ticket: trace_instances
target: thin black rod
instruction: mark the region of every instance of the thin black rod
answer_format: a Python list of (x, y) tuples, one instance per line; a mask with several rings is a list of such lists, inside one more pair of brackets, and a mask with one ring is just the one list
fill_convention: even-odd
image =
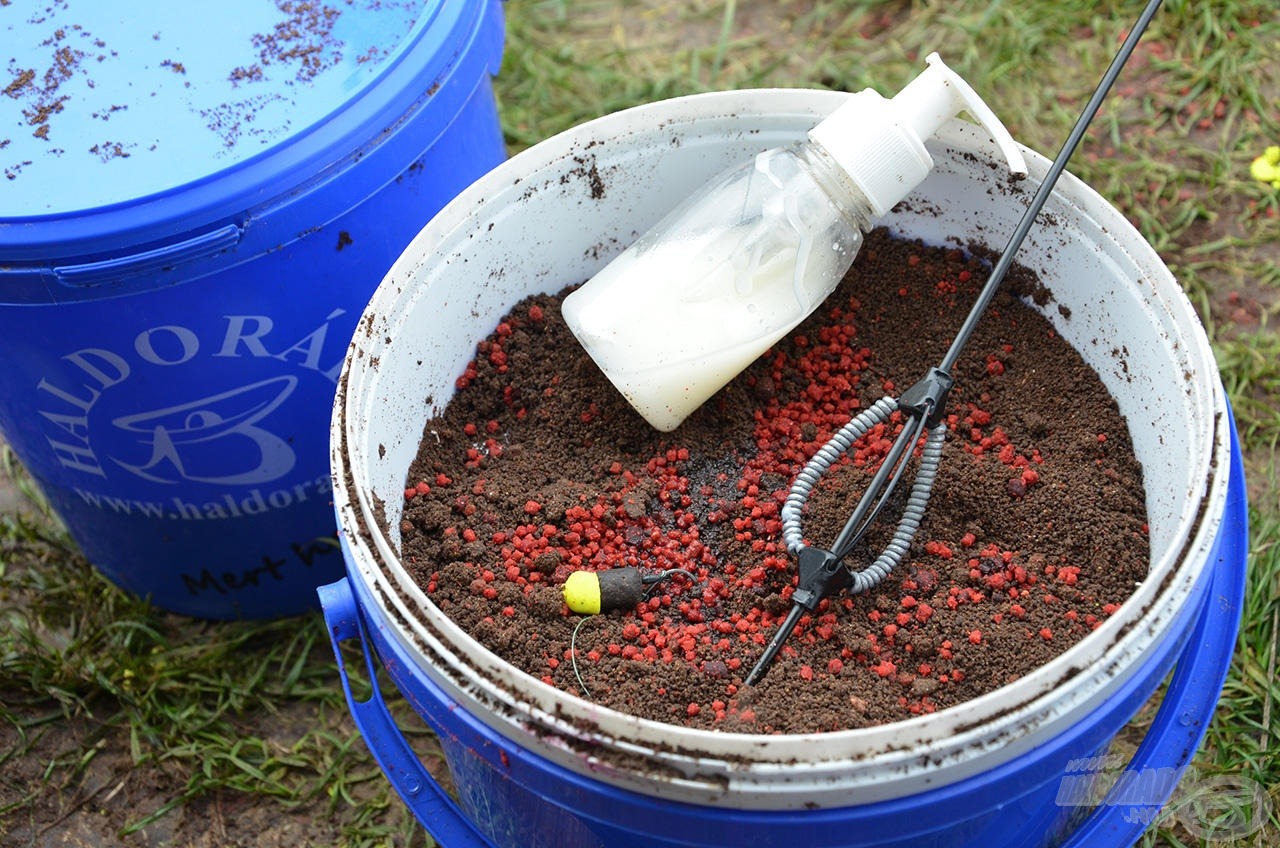
[(994, 267), (988, 279), (941, 363), (941, 370), (950, 373), (961, 352), (1003, 280), (1017, 252), (1055, 186), (1057, 181), (1126, 62), (1161, 4), (1162, 0), (1150, 0), (1115, 56), (1058, 154), (1052, 162), (1043, 181)]
[[(1056, 157), (1051, 163), (1044, 179), (1029, 205), (940, 365), (939, 370), (949, 374), (1011, 265), (1014, 257), (1054, 188), (1058, 179), (1125, 64), (1163, 0), (1150, 0), (1115, 56)], [(931, 411), (925, 409), (914, 427), (906, 423), (833, 546), (832, 554), (843, 559), (850, 551), (840, 549), (851, 547), (862, 535), (881, 510), (899, 479), (907, 461), (903, 456), (907, 444), (915, 444)], [(797, 602), (792, 608), (745, 681), (747, 685), (752, 685), (762, 677), (807, 608)], [(888, 480), (888, 489), (873, 510), (871, 505), (876, 493), (885, 487)], [(896, 465), (898, 470), (889, 481)]]
[(783, 623), (777, 630), (759, 659), (745, 680), (744, 685), (751, 686), (760, 678), (769, 667), (784, 643), (795, 628), (801, 617), (808, 610), (799, 604), (794, 604)]
[[(914, 419), (906, 421), (876, 473), (856, 505), (854, 511), (830, 549), (836, 556), (842, 559), (848, 556), (852, 549), (875, 521), (902, 477), (908, 460), (902, 456), (907, 452), (907, 448), (915, 445), (923, 431), (928, 411)], [(867, 513), (871, 503), (879, 495), (879, 500), (874, 509)], [(895, 475), (886, 485), (885, 480), (892, 469)]]

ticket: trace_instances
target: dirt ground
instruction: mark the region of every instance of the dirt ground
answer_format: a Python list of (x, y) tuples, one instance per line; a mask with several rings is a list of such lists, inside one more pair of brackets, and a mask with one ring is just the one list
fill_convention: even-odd
[[(22, 692), (0, 692), (0, 705), (15, 722), (0, 721), (0, 845), (34, 847), (223, 848), (227, 846), (429, 845), (429, 837), (416, 825), (369, 754), (341, 695), (328, 646), (321, 635), (305, 664), (321, 672), (315, 684), (325, 691), (272, 699), (268, 708), (236, 710), (231, 738), (242, 732), (247, 748), (240, 763), (228, 762), (238, 755), (223, 726), (210, 726), (207, 744), (195, 732), (191, 752), (157, 750), (155, 743), (132, 738), (122, 702), (105, 694), (65, 711), (59, 703)], [(447, 787), (449, 779), (437, 744), (403, 702), (393, 698), (389, 705), (430, 772)], [(194, 643), (219, 624), (199, 622), (176, 615), (160, 615), (157, 628), (176, 645)], [(7, 510), (31, 510), (25, 498), (0, 474), (0, 492)], [(8, 548), (0, 552), (5, 567), (32, 567)], [(234, 692), (214, 681), (205, 700), (234, 697)], [(324, 633), (317, 614), (288, 621)], [(264, 760), (272, 764), (260, 781), (244, 779)], [(14, 601), (0, 596), (0, 607)], [(360, 660), (353, 650), (347, 663)]]
[[(128, 735), (104, 732), (94, 719), (82, 718), (51, 725), (30, 752), (20, 761), (6, 765), (5, 790), (0, 796), (0, 805), (13, 802), (20, 785), (36, 786), (44, 779), (40, 770), (68, 750), (89, 750), (95, 754), (74, 781), (44, 792), (38, 804), (12, 817), (3, 830), (4, 844), (16, 846), (95, 848), (111, 845), (217, 848), (221, 846), (257, 846), (342, 845), (342, 834), (325, 798), (288, 810), (268, 797), (229, 792), (196, 798), (127, 838), (120, 837), (121, 824), (137, 819), (139, 810), (152, 810), (174, 796), (176, 778), (167, 781), (165, 770), (134, 769)], [(296, 739), (300, 729), (326, 719), (311, 705), (285, 702), (269, 720), (269, 729), (255, 729), (284, 748)], [(10, 726), (0, 731), (0, 748), (8, 749), (15, 741)], [(329, 718), (335, 732), (355, 732)]]

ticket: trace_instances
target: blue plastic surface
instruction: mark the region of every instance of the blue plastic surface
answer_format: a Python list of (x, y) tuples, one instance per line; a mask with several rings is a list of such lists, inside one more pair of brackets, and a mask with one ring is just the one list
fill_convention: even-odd
[(121, 203), (181, 187), (237, 165), (279, 145), (291, 143), (370, 89), (379, 77), (399, 61), (442, 4), (410, 0), (356, 0), (352, 3), (279, 3), (268, 0), (223, 0), (215, 7), (156, 0), (55, 4), (42, 0), (8, 0), (0, 10), (0, 35), (8, 64), (5, 97), (0, 100), (1, 166), (7, 178), (3, 215), (16, 219), (60, 214)]
[(344, 641), (357, 640), (364, 646), (363, 622), (345, 578), (337, 583), (317, 588), (335, 654), (342, 685), (355, 721), (381, 768), (391, 781), (397, 792), (436, 841), (445, 846), (483, 846), (489, 844), (438, 783), (430, 776), (408, 744), (388, 710), (379, 690), (373, 654), (367, 650), (363, 651), (368, 679), (373, 682), (373, 695), (366, 701), (357, 700), (353, 693), (339, 644)]
[[(211, 618), (283, 616), (316, 607), (315, 587), (343, 574), (330, 498), (328, 431), (337, 378), (357, 320), (383, 276), (416, 233), (451, 198), (506, 157), (490, 80), (501, 62), (504, 24), (499, 0), (357, 0), (336, 4), (242, 0), (210, 9), (175, 3), (32, 4), (17, 0), (0, 8), (0, 22), (22, 51), (9, 69), (40, 70), (0, 103), (22, 123), (57, 56), (35, 66), (30, 46), (61, 32), (49, 46), (84, 52), (50, 96), (63, 108), (47, 116), (43, 136), (0, 148), (0, 156), (30, 159), (5, 185), (4, 215), (46, 202), (45, 214), (0, 218), (0, 429), (91, 561), (118, 584), (168, 610)], [(196, 119), (253, 92), (262, 110), (238, 115), (240, 135), (230, 140)], [(129, 156), (83, 157), (98, 128), (130, 143)], [(228, 82), (223, 77), (253, 55), (262, 77)], [(312, 15), (300, 37), (289, 35), (296, 15)], [(125, 107), (101, 116), (104, 101)]]
[(1145, 781), (1150, 790), (1140, 798), (1116, 789), (1094, 808), (1075, 805), (1063, 782), (1082, 775), (1072, 761), (1096, 755), (1149, 698), (1176, 660), (1176, 667), (1154, 722), (1125, 771), (1140, 775), (1182, 774), (1213, 715), (1232, 656), (1242, 608), (1248, 537), (1244, 473), (1233, 425), (1232, 466), (1226, 511), (1202, 578), (1171, 638), (1153, 646), (1140, 670), (1116, 693), (1078, 725), (1000, 767), (950, 785), (905, 798), (856, 807), (789, 812), (753, 812), (674, 803), (619, 789), (567, 770), (507, 741), (462, 709), (421, 672), (386, 633), (381, 614), (359, 580), (347, 579), (321, 589), (322, 604), (341, 666), (340, 641), (359, 640), (371, 673), (377, 656), (401, 692), (438, 735), (467, 815), (429, 777), (395, 726), (376, 687), (370, 701), (357, 703), (348, 695), (358, 727), (395, 788), (427, 830), (447, 848), (485, 848), (489, 846), (577, 848), (664, 848), (678, 846), (765, 846), (791, 844), (869, 848), (1011, 848), (1125, 846), (1136, 841), (1175, 787), (1167, 780)]

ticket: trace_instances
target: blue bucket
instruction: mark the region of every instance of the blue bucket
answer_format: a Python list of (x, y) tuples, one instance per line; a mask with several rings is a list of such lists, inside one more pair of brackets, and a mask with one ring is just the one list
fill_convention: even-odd
[(450, 198), (506, 157), (490, 81), (502, 58), (504, 27), (499, 0), (427, 0), (399, 3), (359, 0), (331, 5), (242, 0), (221, 3), (215, 14), (170, 2), (27, 4), (17, 0), (2, 11), (11, 78), (0, 101), (0, 167), (4, 192), (0, 210), (0, 429), (90, 560), (117, 584), (169, 610), (209, 618), (284, 616), (315, 607), (315, 586), (341, 576), (327, 459), (328, 419), (343, 359), (358, 318), (379, 280), (416, 233)]
[[(399, 525), (406, 475), (429, 416), (444, 405), (475, 347), (518, 300), (586, 279), (678, 200), (687, 188), (765, 148), (792, 142), (844, 100), (838, 93), (764, 90), (697, 95), (632, 109), (583, 125), (517, 155), (466, 190), (424, 228), (373, 295), (345, 364), (331, 434), (335, 502), (348, 576), (319, 590), (336, 652), (343, 641), (360, 642), (370, 675), (380, 667), (441, 741), (458, 794), (456, 803), (432, 781), (390, 718), (380, 692), (350, 708), (391, 782), (428, 830), (447, 846), (658, 846), (972, 846), (1125, 845), (1137, 838), (1171, 795), (1214, 710), (1232, 653), (1241, 609), (1247, 536), (1245, 491), (1239, 446), (1204, 330), (1167, 267), (1122, 216), (1079, 180), (1065, 174), (1046, 209), (1055, 225), (1033, 231), (1021, 255), (1055, 296), (1044, 315), (1098, 373), (1126, 418), (1143, 469), (1152, 553), (1148, 576), (1098, 629), (1053, 660), (994, 692), (938, 712), (878, 727), (819, 734), (758, 735), (697, 730), (625, 715), (548, 686), (486, 650), (431, 603), (399, 559)], [(936, 170), (884, 223), (902, 235), (937, 244), (990, 240), (1011, 231), (1049, 161), (1026, 150), (1031, 176), (1020, 189), (1006, 185), (985, 133), (957, 120), (929, 144)], [(1096, 805), (1093, 795), (1110, 778), (1095, 760), (1173, 670), (1157, 719), (1113, 792)]]

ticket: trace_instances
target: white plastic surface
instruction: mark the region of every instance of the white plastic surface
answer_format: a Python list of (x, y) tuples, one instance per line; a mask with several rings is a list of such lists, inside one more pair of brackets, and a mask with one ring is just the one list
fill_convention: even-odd
[(823, 148), (844, 170), (866, 198), (873, 219), (885, 215), (925, 178), (935, 163), (925, 144), (945, 122), (967, 110), (990, 134), (1007, 161), (1010, 173), (1024, 176), (1028, 170), (1019, 147), (1003, 124), (971, 86), (943, 62), (936, 52), (927, 57), (928, 68), (888, 101), (870, 88), (851, 96), (847, 102), (810, 131), (809, 139)]
[[(760, 150), (796, 141), (848, 96), (828, 92), (761, 90), (697, 95), (634, 109), (580, 126), (514, 157), (459, 196), (426, 227), (383, 281), (365, 313), (345, 367), (335, 413), (332, 454), (337, 514), (355, 559), (351, 574), (382, 601), (390, 635), (421, 659), (421, 670), (498, 733), (576, 772), (656, 797), (760, 810), (844, 806), (911, 794), (996, 767), (1031, 749), (1088, 713), (1140, 667), (1148, 646), (1168, 638), (1202, 574), (1224, 510), (1230, 451), (1216, 366), (1195, 314), (1165, 265), (1123, 217), (1077, 179), (1064, 175), (1044, 214), (1056, 225), (1034, 229), (1020, 254), (1055, 295), (1045, 315), (1097, 371), (1125, 414), (1144, 470), (1152, 552), (1150, 576), (1098, 630), (1056, 659), (1011, 685), (950, 709), (885, 726), (823, 734), (764, 736), (692, 730), (624, 715), (555, 689), (503, 662), (460, 630), (431, 603), (397, 560), (404, 479), (429, 416), (443, 408), (475, 346), (519, 299), (587, 279), (676, 202), (685, 188)], [(929, 146), (938, 166), (886, 223), (905, 234), (939, 244), (977, 241), (1001, 248), (1049, 162), (1028, 150), (1031, 178), (1012, 187), (990, 157), (986, 133), (970, 124), (953, 122)]]

